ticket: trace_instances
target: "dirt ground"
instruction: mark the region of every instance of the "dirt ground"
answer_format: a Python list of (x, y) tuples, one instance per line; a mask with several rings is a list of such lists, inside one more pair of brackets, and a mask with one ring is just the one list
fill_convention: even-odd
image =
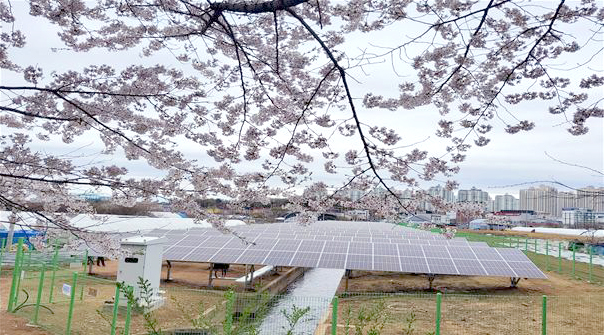
[[(522, 279), (517, 288), (510, 288), (509, 278), (483, 277), (437, 276), (433, 283), (434, 289), (429, 291), (427, 276), (409, 274), (353, 271), (348, 283), (348, 291), (358, 295), (347, 295), (343, 278), (337, 293), (340, 297), (338, 324), (338, 333), (345, 334), (346, 323), (355, 324), (354, 317), (362, 306), (375, 306), (378, 299), (373, 293), (377, 292), (402, 294), (384, 299), (386, 311), (390, 319), (384, 324), (382, 334), (400, 334), (407, 324), (408, 319), (413, 312), (415, 334), (423, 334), (433, 330), (435, 307), (433, 290), (445, 293), (443, 303), (443, 334), (535, 334), (540, 328), (540, 312), (542, 295), (550, 296), (549, 324), (553, 333), (576, 334), (599, 334), (604, 316), (604, 287), (577, 280), (552, 272), (547, 272), (548, 280)], [(187, 323), (186, 313), (196, 313), (196, 304), (210, 305), (224, 303), (223, 294), (219, 292), (212, 296), (204, 295), (195, 290), (208, 288), (208, 264), (174, 263), (171, 271), (173, 280), (165, 283), (166, 269), (164, 264), (161, 286), (170, 289), (171, 299), (162, 310), (161, 322), (165, 324)], [(97, 289), (98, 298), (89, 298), (87, 291), (84, 301), (76, 306), (76, 315), (87, 315), (78, 319), (77, 334), (104, 334), (111, 316), (110, 311), (102, 309), (103, 300), (112, 296), (115, 287), (109, 282), (89, 280), (85, 286)], [(0, 294), (2, 305), (0, 313), (0, 335), (45, 334), (57, 333), (29, 327), (24, 318), (5, 312), (11, 277), (6, 275), (0, 278)], [(105, 267), (93, 267), (95, 277), (116, 280), (116, 262), (108, 261)], [(233, 280), (213, 279), (214, 288), (222, 291), (234, 285)], [(228, 278), (241, 277), (245, 272), (244, 266), (232, 266), (227, 274)], [(133, 321), (132, 331), (144, 332), (144, 324)], [(261, 279), (263, 285), (279, 275), (273, 275)], [(191, 305), (182, 307), (182, 300)], [(242, 287), (237, 285), (236, 290), (243, 291)], [(509, 323), (510, 318), (517, 320)], [(59, 320), (65, 316), (58, 315)]]
[[(510, 288), (510, 279), (506, 277), (471, 277), (447, 275), (437, 275), (433, 283), (433, 290), (429, 290), (429, 283), (427, 277), (423, 275), (406, 274), (382, 272), (353, 271), (348, 283), (348, 292), (361, 293), (381, 292), (386, 293), (424, 293), (437, 291), (442, 293), (459, 294), (492, 295), (519, 296), (536, 295), (574, 296), (578, 294), (584, 294), (604, 297), (604, 286), (593, 285), (584, 281), (572, 280), (566, 275), (560, 275), (554, 272), (547, 272), (548, 279), (522, 279), (519, 283), (517, 288)], [(345, 290), (345, 279), (343, 279), (338, 289), (338, 294), (343, 294)]]
[[(190, 324), (189, 317), (195, 317), (200, 308), (207, 310), (214, 306), (224, 304), (224, 291), (231, 288), (238, 292), (246, 291), (243, 284), (235, 283), (233, 279), (241, 277), (247, 272), (245, 266), (239, 265), (230, 266), (225, 279), (219, 270), (217, 279), (213, 274), (212, 287), (209, 286), (209, 265), (193, 263), (172, 263), (171, 281), (166, 281), (167, 267), (165, 261), (162, 269), (161, 286), (167, 290), (167, 301), (157, 319), (164, 328), (174, 328), (178, 325)], [(93, 266), (91, 278), (78, 281), (86, 287), (82, 294), (82, 302), (76, 300), (74, 320), (72, 324), (72, 333), (92, 335), (96, 334), (103, 335), (109, 333), (111, 316), (111, 309), (106, 307), (105, 301), (112, 300), (115, 295), (115, 281), (117, 277), (117, 261), (106, 261), (105, 266)], [(5, 271), (4, 276), (0, 277), (0, 335), (43, 334), (55, 334), (61, 329), (47, 331), (27, 324), (32, 314), (32, 309), (15, 314), (7, 313), (6, 308), (12, 277)], [(60, 294), (61, 284), (71, 282), (71, 275), (57, 276), (55, 287), (56, 307), (53, 307), (54, 314), (50, 315), (43, 310), (39, 320), (41, 324), (57, 324), (61, 327), (67, 318), (67, 298)], [(254, 287), (260, 287), (277, 278), (290, 268), (283, 267), (276, 273), (271, 273), (254, 280)], [(138, 315), (132, 319), (131, 334), (144, 333), (145, 329), (142, 318)], [(22, 281), (21, 287), (31, 292), (36, 291), (37, 279)], [(45, 287), (51, 286), (48, 273), (45, 279)], [(120, 315), (118, 329), (124, 322), (124, 316)], [(221, 320), (225, 316), (213, 315), (214, 319)], [(209, 294), (205, 291), (198, 290), (215, 290), (215, 294)], [(94, 297), (90, 296), (90, 289), (94, 289)], [(255, 265), (256, 271), (263, 266)], [(45, 295), (42, 301), (46, 301)]]

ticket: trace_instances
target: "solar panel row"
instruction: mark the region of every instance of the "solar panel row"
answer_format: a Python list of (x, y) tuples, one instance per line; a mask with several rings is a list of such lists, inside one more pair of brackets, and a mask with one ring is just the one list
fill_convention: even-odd
[[(295, 236), (312, 236), (317, 239), (330, 239), (338, 237), (361, 238), (384, 238), (427, 239), (444, 240), (445, 238), (441, 235), (386, 223), (359, 224), (352, 222), (332, 222), (330, 223), (324, 223), (307, 226), (302, 226), (294, 224), (261, 224), (230, 227), (231, 231), (248, 236), (259, 235), (268, 236), (274, 238), (295, 238)], [(219, 234), (219, 232), (211, 228), (193, 228), (187, 231), (189, 234), (194, 235), (204, 234), (208, 231)], [(151, 232), (157, 236), (168, 235), (175, 233), (179, 235), (181, 230), (171, 230), (158, 229)]]
[(195, 228), (187, 230), (155, 230), (149, 235), (165, 237), (170, 245), (163, 254), (165, 259), (179, 261), (309, 267), (420, 273), (547, 278), (519, 249), (495, 249), (482, 242), (469, 242), (464, 239), (446, 239), (441, 235), (385, 223), (349, 222), (320, 222), (306, 227), (294, 224), (252, 225), (230, 227), (238, 235), (224, 234), (213, 228)]
[(207, 237), (202, 241), (194, 236), (185, 235), (164, 253), (164, 259), (180, 261), (244, 264), (258, 264), (280, 266), (291, 266), (403, 272), (466, 275), (501, 276), (535, 278), (547, 278), (520, 250), (503, 248), (499, 249), (479, 245), (467, 246), (447, 246), (417, 245), (397, 243), (375, 243), (336, 241), (330, 242), (319, 240), (294, 240), (256, 239), (255, 243), (246, 245), (239, 238), (231, 236)]
[[(434, 240), (412, 239), (356, 239), (352, 240), (348, 239), (318, 239), (311, 236), (301, 236), (297, 235), (293, 238), (289, 236), (280, 238), (267, 237), (263, 235), (255, 235), (247, 236), (246, 234), (245, 239), (235, 238), (233, 243), (238, 243), (243, 246), (243, 245), (259, 243), (276, 243), (282, 240), (309, 240), (324, 241), (330, 244), (338, 245), (340, 242), (345, 243), (349, 242), (358, 243), (390, 243), (418, 245), (436, 245), (465, 246), (487, 246), (486, 242), (469, 242), (465, 240)], [(177, 242), (180, 244), (186, 244), (191, 246), (195, 246), (206, 241), (211, 239), (226, 242), (233, 236), (221, 234), (214, 234), (193, 235), (189, 235), (186, 239), (182, 239), (182, 235), (177, 235), (173, 234), (164, 236), (170, 242)], [(149, 234), (149, 236), (163, 236), (156, 234)]]

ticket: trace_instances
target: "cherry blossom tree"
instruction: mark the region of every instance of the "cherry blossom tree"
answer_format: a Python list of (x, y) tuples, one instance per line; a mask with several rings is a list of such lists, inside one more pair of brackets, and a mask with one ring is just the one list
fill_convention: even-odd
[[(418, 186), (420, 181), (446, 178), (449, 190), (457, 186), (452, 178), (471, 147), (488, 145), (490, 130), (501, 126), (510, 134), (533, 130), (535, 115), (548, 114), (561, 118), (572, 135), (586, 134), (590, 120), (603, 117), (602, 35), (604, 12), (601, 2), (491, 0), (487, 1), (325, 0), (229, 0), (206, 1), (174, 0), (30, 0), (27, 18), (15, 16), (13, 1), (1, 0), (0, 13), (3, 28), (0, 45), (0, 69), (14, 79), (1, 83), (0, 124), (0, 203), (10, 210), (30, 211), (26, 203), (33, 200), (44, 203), (44, 210), (36, 212), (40, 219), (69, 230), (68, 214), (92, 211), (88, 203), (73, 196), (76, 186), (113, 192), (111, 200), (122, 205), (160, 197), (201, 219), (207, 216), (195, 201), (207, 197), (227, 197), (236, 207), (278, 196), (289, 198), (303, 220), (312, 220), (315, 214), (336, 205), (374, 210), (387, 218), (414, 209), (414, 200), (402, 198), (401, 188)], [(123, 54), (127, 64), (111, 64), (94, 58), (84, 68), (65, 70), (24, 62), (13, 54), (31, 47), (27, 34), (18, 28), (20, 20), (45, 20), (57, 30), (37, 33), (59, 35), (63, 45), (60, 51), (84, 58), (92, 53)], [(75, 154), (56, 154), (43, 148), (49, 142), (71, 148), (81, 137), (101, 143), (103, 154), (143, 162), (162, 176), (150, 178), (133, 176), (126, 164), (86, 164)], [(429, 131), (447, 142), (438, 153), (408, 139), (395, 125), (405, 122), (405, 111), (424, 109), (440, 118)], [(394, 78), (386, 92), (363, 83), (363, 76), (385, 67)], [(343, 195), (351, 187), (367, 193), (355, 203)], [(439, 207), (450, 206), (419, 191), (413, 195), (419, 201), (433, 200)], [(157, 56), (169, 54), (170, 62), (154, 63)], [(531, 114), (514, 112), (530, 104)], [(203, 154), (204, 159), (190, 157), (191, 150)], [(308, 190), (302, 195), (294, 191), (303, 187)], [(371, 192), (377, 186), (385, 192)], [(571, 64), (568, 59), (582, 59)]]

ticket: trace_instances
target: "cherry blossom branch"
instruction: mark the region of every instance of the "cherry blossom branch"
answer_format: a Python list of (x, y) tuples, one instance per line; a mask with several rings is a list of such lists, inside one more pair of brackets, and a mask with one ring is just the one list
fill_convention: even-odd
[(351, 107), (351, 111), (364, 148), (365, 154), (371, 169), (381, 184), (385, 187), (387, 191), (397, 199), (401, 206), (403, 205), (396, 193), (387, 185), (379, 174), (375, 165), (372, 159), (368, 143), (363, 133), (361, 124), (357, 114), (356, 109), (349, 86), (347, 82), (347, 77), (345, 69), (341, 66), (329, 48), (313, 29), (306, 23), (304, 19), (297, 14), (293, 9), (289, 8), (286, 11), (300, 22), (319, 44), (340, 74), (347, 97), (349, 106)]
[(269, 180), (276, 172), (279, 168), (282, 162), (283, 162), (288, 150), (292, 144), (294, 140), (294, 136), (299, 123), (303, 118), (306, 112), (310, 107), (311, 103), (319, 92), (323, 84), (331, 74), (336, 68), (335, 64), (325, 75), (319, 83), (313, 92), (311, 96), (306, 104), (305, 108), (301, 111), (300, 115), (297, 119), (288, 142), (283, 150), (278, 162), (272, 172), (265, 178), (265, 182)]
[(36, 114), (16, 109), (9, 107), (4, 106), (0, 106), (0, 110), (18, 114), (29, 117), (44, 119), (58, 121), (79, 122), (84, 121), (80, 118), (67, 118), (57, 117), (47, 116), (39, 114)]
[(112, 133), (124, 139), (131, 144), (137, 148), (148, 154), (152, 154), (150, 151), (140, 146), (127, 136), (121, 132), (111, 127), (100, 121), (96, 118), (92, 114), (76, 103), (69, 99), (65, 97), (59, 92), (53, 92), (53, 94), (62, 100), (66, 102), (74, 107), (79, 110), (103, 128)]
[[(459, 61), (459, 64), (441, 84), (434, 94), (438, 94), (454, 75), (463, 67), (466, 60), (469, 52), (471, 48), (473, 40), (477, 35), (480, 31), (488, 15), (489, 11), (493, 6), (494, 0), (490, 0), (489, 4), (487, 6), (483, 11), (483, 15), (481, 19), (472, 36), (468, 42), (463, 56), (461, 61)], [(453, 21), (457, 23), (457, 20)]]
[(278, 11), (287, 10), (300, 4), (308, 2), (310, 0), (273, 0), (264, 2), (252, 1), (230, 2), (209, 3), (211, 9), (237, 13), (250, 14), (271, 13)]

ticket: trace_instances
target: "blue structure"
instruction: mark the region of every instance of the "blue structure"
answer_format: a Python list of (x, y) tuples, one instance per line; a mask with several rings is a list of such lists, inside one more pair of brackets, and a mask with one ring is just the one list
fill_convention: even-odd
[[(19, 238), (24, 238), (24, 243), (30, 246), (29, 238), (37, 236), (41, 234), (41, 232), (34, 230), (27, 230), (20, 228), (16, 227), (14, 231), (12, 244), (16, 244)], [(6, 246), (9, 233), (9, 231), (5, 229), (0, 229), (0, 240)]]

